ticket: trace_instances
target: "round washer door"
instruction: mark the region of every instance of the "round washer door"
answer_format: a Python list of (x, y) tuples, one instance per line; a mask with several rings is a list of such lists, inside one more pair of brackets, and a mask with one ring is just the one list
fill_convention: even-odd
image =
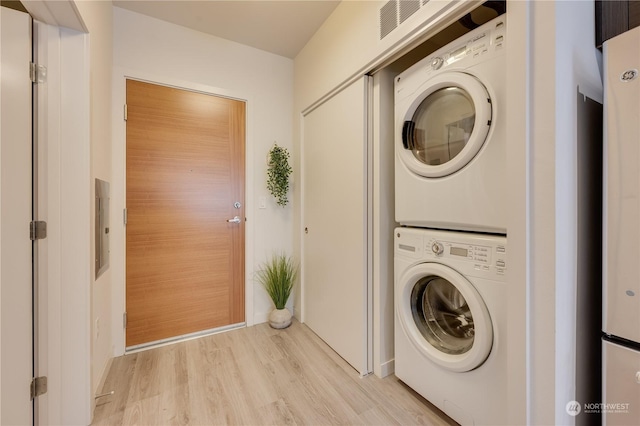
[(438, 75), (427, 82), (417, 98), (410, 105), (399, 125), (398, 152), (403, 163), (414, 173), (427, 178), (436, 178), (450, 175), (465, 167), (478, 153), (486, 140), (491, 126), (492, 114), (491, 99), (484, 85), (477, 78), (462, 72), (451, 72)]
[(406, 335), (420, 353), (438, 365), (450, 371), (463, 372), (475, 369), (487, 359), (493, 345), (493, 331), (490, 315), (483, 300), (473, 285), (463, 276), (449, 267), (435, 263), (422, 263), (411, 268), (401, 276), (399, 300), (397, 300), (397, 316)]

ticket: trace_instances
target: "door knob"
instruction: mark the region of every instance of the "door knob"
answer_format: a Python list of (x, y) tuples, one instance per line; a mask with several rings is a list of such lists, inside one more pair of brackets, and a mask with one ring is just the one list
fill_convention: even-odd
[(240, 223), (241, 221), (239, 217), (237, 216), (233, 217), (235, 218), (229, 219), (228, 218), (227, 222), (232, 223)]

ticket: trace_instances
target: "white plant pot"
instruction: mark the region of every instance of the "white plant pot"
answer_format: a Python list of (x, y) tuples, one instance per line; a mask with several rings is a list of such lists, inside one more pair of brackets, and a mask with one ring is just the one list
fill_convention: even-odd
[(270, 313), (269, 318), (269, 323), (272, 328), (278, 329), (282, 329), (286, 328), (291, 325), (291, 321), (292, 315), (290, 311), (286, 308), (282, 309), (275, 309)]

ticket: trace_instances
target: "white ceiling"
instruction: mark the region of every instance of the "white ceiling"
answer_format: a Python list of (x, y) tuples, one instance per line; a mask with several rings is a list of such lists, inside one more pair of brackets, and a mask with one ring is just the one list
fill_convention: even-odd
[(112, 0), (115, 6), (133, 11), (159, 19), (260, 49), (293, 59), (337, 6), (340, 1), (328, 0), (287, 0), (283, 1), (267, 0), (235, 0), (231, 1), (209, 0), (204, 1), (178, 0)]

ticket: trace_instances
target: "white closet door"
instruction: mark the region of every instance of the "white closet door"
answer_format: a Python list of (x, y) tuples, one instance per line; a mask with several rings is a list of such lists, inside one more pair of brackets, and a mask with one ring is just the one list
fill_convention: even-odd
[(29, 223), (31, 219), (31, 179), (32, 167), (31, 112), (31, 83), (29, 75), (29, 63), (31, 59), (31, 22), (28, 14), (1, 7), (0, 11), (1, 45), (0, 126), (1, 130), (0, 143), (0, 289), (1, 332), (0, 375), (1, 379), (0, 398), (0, 424), (32, 424), (32, 404), (30, 398), (30, 386), (32, 374), (32, 343), (31, 242), (29, 236)]
[(302, 279), (303, 321), (321, 338), (362, 375), (369, 373), (371, 368), (370, 287), (369, 195), (368, 90), (369, 78), (364, 76), (306, 114), (303, 120), (303, 244)]

